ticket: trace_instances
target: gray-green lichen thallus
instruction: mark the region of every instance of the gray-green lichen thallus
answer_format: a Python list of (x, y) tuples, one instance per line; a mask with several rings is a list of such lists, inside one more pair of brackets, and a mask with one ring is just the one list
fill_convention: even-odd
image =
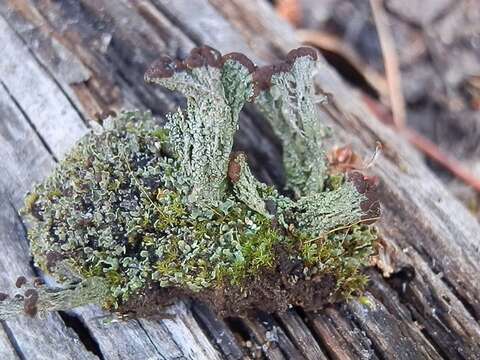
[[(141, 316), (154, 314), (175, 298), (190, 297), (201, 299), (222, 315), (242, 314), (255, 309), (269, 312), (283, 311), (294, 305), (316, 310), (326, 303), (356, 295), (366, 286), (367, 278), (361, 271), (374, 253), (376, 233), (372, 224), (380, 214), (375, 181), (359, 172), (333, 172), (326, 158), (325, 139), (328, 133), (320, 122), (312, 78), (317, 56), (313, 49), (301, 48), (291, 51), (283, 63), (258, 68), (244, 55), (237, 53), (223, 55), (208, 46), (196, 48), (182, 61), (163, 57), (146, 72), (146, 81), (183, 94), (187, 100), (187, 107), (169, 115), (166, 126), (159, 127), (148, 112), (125, 112), (105, 120), (79, 142), (44, 182), (36, 186), (26, 198), (24, 212), (30, 224), (29, 237), (35, 265), (58, 280), (59, 287), (53, 288), (25, 278), (19, 283), (23, 296), (0, 295), (0, 319), (22, 312), (31, 314), (95, 303), (113, 311)], [(247, 100), (255, 104), (283, 143), (284, 165), (287, 180), (286, 189), (276, 189), (260, 182), (251, 173), (244, 153), (232, 153), (233, 139), (238, 126), (239, 113)]]

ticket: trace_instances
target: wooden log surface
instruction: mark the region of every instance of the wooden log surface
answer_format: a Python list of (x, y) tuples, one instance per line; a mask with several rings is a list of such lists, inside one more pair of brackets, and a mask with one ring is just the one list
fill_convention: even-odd
[[(322, 62), (316, 78), (319, 90), (329, 94), (330, 102), (321, 108), (322, 120), (332, 127), (341, 143), (352, 145), (356, 152), (366, 157), (370, 156), (377, 141), (382, 141), (385, 151), (371, 171), (380, 177), (383, 215), (380, 225), (383, 247), (380, 266), (369, 270), (372, 281), (366, 296), (368, 305), (355, 302), (333, 305), (317, 313), (305, 313), (299, 308), (284, 314), (263, 315), (248, 319), (219, 319), (201, 304), (182, 302), (173, 305), (166, 310), (171, 316), (161, 319), (143, 319), (112, 322), (95, 306), (50, 315), (45, 319), (20, 318), (0, 323), (0, 359), (236, 359), (255, 357), (284, 359), (480, 359), (480, 225), (425, 166), (420, 156), (404, 141), (368, 112), (356, 92), (343, 83), (333, 69)], [(25, 192), (49, 173), (55, 164), (88, 129), (88, 121), (103, 111), (125, 108), (150, 108), (159, 119), (184, 101), (177, 95), (143, 84), (143, 71), (160, 54), (184, 56), (195, 45), (208, 44), (223, 52), (242, 51), (260, 64), (277, 60), (298, 43), (291, 28), (276, 16), (268, 3), (260, 0), (75, 0), (63, 1), (39, 0), (2, 0), (0, 4), (0, 160), (0, 241), (2, 251), (0, 259), (0, 289), (12, 289), (16, 276), (36, 274), (29, 257), (24, 223), (18, 213)], [(236, 137), (236, 147), (246, 151), (256, 175), (267, 183), (282, 184), (281, 149), (271, 130), (252, 108), (248, 107), (242, 114), (240, 130)]]

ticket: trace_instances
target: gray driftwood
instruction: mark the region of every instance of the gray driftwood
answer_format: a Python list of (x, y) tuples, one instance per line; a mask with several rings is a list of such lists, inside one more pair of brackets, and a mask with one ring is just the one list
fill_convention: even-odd
[[(359, 154), (369, 156), (378, 140), (384, 144), (385, 151), (373, 170), (382, 180), (383, 218), (380, 225), (384, 248), (380, 265), (370, 270), (372, 281), (367, 296), (368, 307), (357, 302), (332, 306), (318, 313), (304, 313), (299, 309), (283, 314), (265, 315), (249, 319), (219, 319), (201, 304), (177, 303), (167, 309), (168, 318), (108, 323), (99, 308), (87, 307), (67, 313), (53, 313), (44, 320), (24, 318), (0, 323), (0, 359), (238, 359), (257, 356), (278, 359), (480, 359), (480, 251), (480, 226), (468, 212), (426, 168), (420, 156), (407, 144), (378, 121), (365, 108), (354, 91), (344, 84), (326, 63), (316, 77), (320, 90), (331, 95), (329, 103), (322, 108), (322, 119), (333, 127), (343, 143), (352, 145)], [(183, 101), (174, 95), (145, 85), (142, 80), (145, 67), (160, 54), (184, 55), (195, 45), (208, 44), (223, 52), (242, 51), (260, 63), (275, 61), (298, 44), (290, 27), (278, 19), (267, 2), (250, 0), (81, 0), (77, 1), (3, 0), (0, 4), (0, 193), (0, 289), (11, 289), (18, 275), (35, 275), (29, 257), (24, 225), (17, 212), (27, 189), (47, 175), (55, 164), (88, 129), (87, 120), (104, 111), (125, 108), (149, 108), (160, 117)], [(282, 183), (280, 148), (270, 130), (251, 108), (247, 108), (243, 115), (235, 146), (246, 151), (258, 177), (270, 183)]]

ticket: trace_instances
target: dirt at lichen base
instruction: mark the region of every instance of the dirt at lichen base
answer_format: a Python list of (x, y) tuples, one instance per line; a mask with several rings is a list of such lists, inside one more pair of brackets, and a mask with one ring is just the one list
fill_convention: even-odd
[[(322, 125), (317, 110), (312, 75), (316, 62), (316, 52), (307, 48), (294, 49), (281, 64), (258, 68), (244, 55), (236, 53), (221, 56), (214, 48), (196, 47), (184, 61), (162, 58), (147, 71), (145, 80), (182, 93), (187, 97), (187, 108), (169, 115), (167, 125), (160, 128), (148, 112), (125, 112), (107, 119), (81, 140), (44, 182), (36, 186), (26, 198), (24, 212), (30, 223), (29, 236), (35, 264), (62, 284), (57, 289), (23, 280), (24, 298), (1, 296), (0, 319), (23, 311), (31, 315), (93, 303), (114, 311), (142, 316), (153, 315), (176, 298), (192, 297), (205, 302), (221, 315), (240, 315), (253, 310), (284, 311), (292, 306), (301, 306), (308, 310), (319, 309), (326, 303), (349, 298), (363, 291), (368, 279), (362, 272), (375, 251), (376, 231), (372, 224), (380, 216), (375, 181), (359, 172), (332, 172), (325, 155), (324, 140), (329, 133)], [(251, 174), (244, 154), (232, 152), (233, 138), (238, 126), (238, 114), (246, 101), (254, 102), (283, 143), (287, 189), (275, 189), (260, 182)]]

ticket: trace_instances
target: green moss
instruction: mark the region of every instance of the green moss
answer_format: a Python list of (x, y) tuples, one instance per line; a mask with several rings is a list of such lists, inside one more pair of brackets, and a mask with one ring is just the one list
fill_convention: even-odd
[(259, 270), (274, 265), (274, 244), (279, 243), (283, 239), (272, 227), (269, 219), (248, 209), (244, 204), (237, 202), (233, 199), (229, 199), (220, 206), (212, 209), (212, 213), (207, 217), (184, 217), (183, 226), (175, 229), (170, 236), (164, 239), (162, 245), (162, 255), (156, 265), (156, 270), (153, 275), (155, 279), (159, 281), (162, 286), (181, 285), (196, 291), (226, 282), (238, 284), (250, 275), (255, 275)]
[(360, 224), (353, 224), (353, 225), (331, 231), (323, 235), (312, 238), (305, 234), (298, 235), (298, 240), (300, 243), (300, 252), (310, 273), (314, 274), (319, 272), (331, 274), (335, 277), (337, 285), (337, 290), (344, 298), (349, 298), (356, 292), (363, 290), (369, 279), (360, 271), (363, 267), (367, 266), (370, 256), (374, 254), (375, 244), (377, 237), (376, 231), (373, 227)]
[(326, 183), (326, 188), (330, 190), (335, 190), (340, 188), (340, 187), (344, 182), (344, 175), (340, 173), (341, 174), (337, 174), (331, 175), (327, 178)]
[[(52, 250), (61, 253), (62, 257), (56, 265), (54, 273), (60, 280), (72, 276), (85, 279), (95, 276), (104, 277), (110, 289), (109, 304), (114, 306), (138, 293), (155, 281), (162, 287), (177, 286), (196, 291), (226, 284), (237, 285), (276, 265), (276, 244), (291, 244), (292, 256), (304, 260), (307, 273), (318, 272), (333, 274), (337, 280), (338, 290), (347, 297), (364, 286), (367, 279), (360, 272), (372, 252), (375, 235), (371, 228), (360, 224), (314, 237), (315, 232), (302, 228), (302, 221), (295, 225), (299, 228), (287, 237), (272, 226), (271, 217), (257, 212), (235, 197), (235, 188), (216, 206), (201, 210), (190, 206), (186, 197), (177, 187), (179, 180), (175, 178), (176, 161), (163, 153), (162, 149), (167, 145), (168, 137), (153, 123), (148, 114), (136, 113), (123, 113), (99, 134), (91, 134), (84, 138), (43, 184), (39, 185), (25, 201), (25, 212), (31, 215), (33, 225), (29, 234), (36, 263), (45, 271), (49, 271), (47, 257)], [(263, 187), (258, 196), (292, 205), (291, 201), (280, 196), (271, 188)], [(310, 212), (302, 212), (303, 217)]]
[(33, 192), (30, 192), (25, 198), (24, 203), (24, 207), (25, 211), (30, 212), (28, 213), (33, 213), (35, 204), (38, 199), (39, 195), (37, 193)]
[(238, 240), (239, 245), (235, 254), (233, 263), (227, 267), (219, 268), (219, 280), (225, 279), (233, 284), (239, 285), (250, 276), (254, 276), (263, 270), (274, 267), (275, 261), (275, 245), (283, 242), (282, 237), (272, 228), (268, 219), (263, 218), (258, 221), (258, 225), (256, 229), (245, 231), (239, 235)]

